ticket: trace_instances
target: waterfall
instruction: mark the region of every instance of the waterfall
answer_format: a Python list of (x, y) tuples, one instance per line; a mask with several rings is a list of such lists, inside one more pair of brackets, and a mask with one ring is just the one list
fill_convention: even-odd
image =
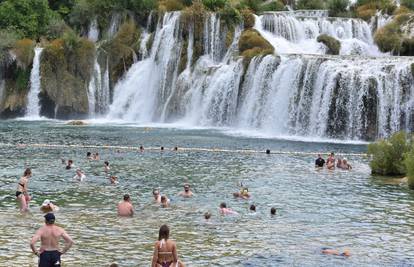
[(99, 31), (97, 19), (96, 18), (91, 21), (88, 32), (88, 39), (92, 41), (93, 42), (97, 42), (99, 38)]
[(89, 115), (93, 117), (97, 113), (103, 114), (107, 112), (109, 105), (110, 101), (109, 74), (108, 61), (106, 65), (104, 74), (102, 76), (101, 68), (98, 62), (96, 56), (95, 60), (93, 72), (89, 83), (88, 90), (88, 97)]
[(41, 90), (41, 86), (40, 67), (40, 59), (43, 48), (36, 47), (35, 49), (35, 53), (33, 61), (33, 66), (31, 71), (30, 80), (30, 89), (27, 98), (26, 118), (27, 117), (32, 117), (36, 118), (40, 117), (40, 111), (39, 94)]
[[(5, 82), (0, 75), (0, 109), (1, 109), (3, 105), (3, 101), (4, 93)], [(1, 72), (0, 70), (0, 74), (1, 76)]]
[(153, 12), (151, 11), (149, 16), (148, 17), (146, 27), (142, 33), (141, 35), (140, 46), (139, 52), (142, 58), (143, 59), (147, 57), (148, 55), (147, 47), (147, 43), (150, 37), (151, 36), (149, 32), (150, 32), (151, 23), (152, 23)]
[(223, 52), (225, 53), (224, 49), (223, 49), (225, 45), (224, 41), (226, 37), (224, 31), (221, 31), (221, 24), (219, 16), (216, 14), (212, 14), (206, 17), (204, 24), (204, 54), (209, 55), (214, 61), (219, 62), (223, 56)]
[(118, 31), (121, 23), (121, 20), (122, 18), (120, 14), (113, 14), (110, 22), (109, 27), (106, 34), (107, 39), (112, 39)]

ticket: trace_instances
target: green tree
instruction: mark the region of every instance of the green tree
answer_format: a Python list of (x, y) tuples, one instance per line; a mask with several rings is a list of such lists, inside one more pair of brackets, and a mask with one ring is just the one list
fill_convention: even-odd
[(297, 3), (297, 9), (323, 9), (325, 8), (324, 1), (322, 0), (299, 0)]
[(344, 15), (347, 11), (347, 7), (348, 7), (350, 3), (349, 0), (329, 0), (328, 5), (328, 9), (331, 17), (332, 16), (340, 16)]
[(414, 0), (402, 0), (400, 1), (401, 5), (402, 5), (412, 10), (414, 10)]

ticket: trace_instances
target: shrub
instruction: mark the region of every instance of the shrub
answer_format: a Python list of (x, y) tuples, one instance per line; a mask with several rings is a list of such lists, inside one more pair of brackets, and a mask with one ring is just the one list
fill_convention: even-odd
[(248, 63), (253, 57), (261, 55), (266, 55), (274, 53), (274, 49), (272, 45), (265, 39), (260, 35), (260, 33), (253, 29), (247, 29), (241, 34), (238, 45), (240, 53), (244, 57), (245, 63)]
[(238, 10), (227, 4), (226, 6), (219, 11), (220, 18), (225, 21), (225, 22), (227, 26), (231, 26), (237, 24), (241, 22), (243, 18), (242, 17)]
[(46, 34), (48, 39), (56, 39), (62, 37), (64, 33), (70, 29), (62, 19), (53, 18), (49, 23), (48, 28)]
[(183, 3), (179, 0), (162, 0), (159, 2), (159, 6), (158, 9), (163, 12), (167, 11), (167, 12), (171, 11), (175, 11), (182, 10), (184, 7)]
[(374, 143), (368, 145), (368, 154), (372, 156), (372, 159), (370, 163), (371, 170), (373, 174), (386, 175), (405, 175), (406, 169), (404, 162), (404, 154), (408, 152), (410, 148), (406, 133), (402, 132), (394, 133), (388, 140), (381, 140)]
[(339, 41), (333, 37), (326, 34), (323, 34), (318, 36), (317, 41), (323, 43), (328, 49), (328, 54), (335, 55), (339, 55), (341, 45), (340, 41)]
[(27, 39), (23, 39), (17, 41), (14, 46), (13, 51), (15, 53), (19, 67), (23, 69), (25, 69), (29, 67), (32, 63), (34, 55), (34, 51), (35, 43), (33, 40)]
[(272, 11), (280, 11), (284, 10), (285, 6), (280, 0), (276, 0), (269, 3), (266, 3), (260, 6), (260, 10), (261, 12)]
[(216, 11), (225, 7), (227, 3), (227, 0), (202, 0), (203, 5), (208, 9), (212, 11)]
[(240, 3), (240, 8), (247, 8), (255, 12), (256, 13), (260, 12), (260, 7), (262, 3), (260, 0), (242, 0)]
[(348, 7), (350, 3), (349, 0), (329, 0), (327, 6), (328, 4), (328, 8), (330, 16), (340, 16), (346, 13), (347, 11), (347, 7)]
[(12, 48), (14, 45), (18, 37), (14, 32), (6, 30), (0, 30), (0, 65), (4, 64), (9, 58), (8, 55), (8, 50)]
[(408, 181), (408, 186), (412, 189), (414, 189), (414, 147), (411, 147), (411, 150), (404, 155), (404, 164), (406, 169)]
[(299, 0), (297, 3), (297, 9), (323, 9), (325, 8), (324, 1), (322, 0)]
[(374, 16), (377, 11), (378, 10), (383, 11), (382, 12), (387, 14), (391, 14), (395, 11), (396, 7), (396, 6), (392, 0), (358, 0), (354, 7), (355, 8), (356, 6), (356, 15), (360, 18), (365, 19), (363, 20), (368, 20), (373, 16)]
[(400, 3), (401, 5), (406, 7), (412, 10), (414, 10), (414, 0), (401, 0)]

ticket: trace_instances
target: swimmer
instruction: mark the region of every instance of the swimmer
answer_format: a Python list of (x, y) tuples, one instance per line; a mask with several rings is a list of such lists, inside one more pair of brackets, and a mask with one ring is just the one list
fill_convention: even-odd
[(29, 195), (28, 190), (28, 182), (32, 175), (31, 169), (27, 168), (24, 172), (23, 176), (20, 179), (18, 183), (17, 188), (15, 195), (17, 200), (18, 200), (20, 207), (20, 211), (24, 212), (28, 211), (29, 205), (31, 198)]
[[(35, 255), (39, 256), (39, 267), (48, 266), (61, 266), (61, 255), (65, 254), (71, 247), (74, 243), (70, 236), (66, 232), (65, 230), (55, 225), (55, 217), (53, 213), (49, 213), (44, 216), (45, 220), (45, 225), (40, 228), (35, 234), (31, 240), (30, 245), (32, 251)], [(59, 238), (63, 238), (65, 242), (65, 247), (60, 251), (59, 244)], [(35, 245), (37, 241), (41, 241), (41, 245), (39, 250), (36, 249)]]
[(338, 168), (342, 168), (342, 164), (343, 164), (341, 159), (339, 158), (338, 157), (336, 167)]
[(227, 215), (238, 214), (238, 213), (229, 208), (228, 209), (226, 203), (222, 202), (219, 207), (219, 212), (223, 215)]
[(143, 145), (140, 145), (139, 150), (140, 148), (140, 152), (144, 152), (144, 148)]
[(160, 191), (157, 189), (153, 189), (153, 190), (152, 194), (153, 192), (154, 201), (157, 203), (161, 203), (161, 198)]
[(268, 154), (272, 153), (271, 152), (270, 149), (266, 149), (265, 153)]
[(337, 250), (328, 248), (322, 248), (322, 254), (330, 255), (341, 256), (347, 257), (351, 256), (350, 251), (347, 249), (345, 249), (343, 253), (341, 253)]
[(315, 161), (315, 167), (322, 168), (324, 166), (325, 162), (325, 161), (321, 156), (321, 154), (318, 154), (318, 157)]
[(176, 145), (173, 149), (174, 151), (178, 151), (178, 147)]
[(161, 207), (165, 208), (169, 206), (170, 204), (170, 200), (165, 196), (161, 196)]
[(163, 225), (160, 227), (158, 241), (155, 243), (151, 267), (184, 267), (184, 264), (178, 259), (176, 243), (169, 239), (169, 229), (167, 225)]
[(52, 213), (59, 210), (59, 207), (53, 204), (50, 200), (46, 199), (41, 206), (40, 209), (43, 213)]
[(272, 207), (270, 211), (270, 212), (272, 216), (276, 215), (276, 208)]
[(66, 164), (66, 160), (63, 158), (61, 158), (61, 162), (62, 164)]
[(206, 212), (205, 214), (204, 212), (204, 217), (206, 222), (209, 222), (211, 218), (211, 213), (210, 212)]
[(251, 197), (250, 192), (249, 194), (248, 189), (247, 187), (243, 187), (240, 192), (233, 193), (233, 196), (237, 198), (248, 199)]
[(342, 166), (341, 168), (345, 170), (351, 170), (352, 168), (352, 167), (349, 163), (348, 165), (347, 159), (343, 159)]
[(104, 163), (104, 172), (107, 173), (108, 173), (110, 169), (109, 164), (108, 160), (107, 162), (106, 160)]
[(130, 217), (133, 216), (134, 212), (134, 209), (132, 204), (130, 198), (129, 194), (125, 194), (123, 197), (123, 201), (119, 202), (117, 208), (118, 216), (126, 217)]
[(73, 160), (68, 160), (67, 167), (66, 165), (66, 170), (70, 170), (73, 166)]
[(250, 207), (250, 211), (252, 212), (256, 212), (256, 206), (253, 204), (251, 204)]
[(190, 189), (190, 185), (186, 183), (185, 185), (184, 183), (184, 191), (179, 193), (178, 195), (183, 197), (188, 198), (192, 197), (193, 195), (192, 191)]
[(96, 152), (93, 157), (93, 160), (100, 160), (100, 158), (99, 153)]
[(75, 180), (81, 182), (83, 182), (86, 177), (86, 176), (82, 170), (81, 169), (77, 169), (76, 171), (76, 175), (72, 178)]
[(162, 153), (164, 151), (164, 147), (162, 145), (160, 149), (161, 151)]
[(117, 176), (110, 176), (110, 183), (113, 184), (118, 184), (118, 180)]
[(120, 266), (116, 263), (112, 263), (109, 267), (118, 267)]
[(89, 160), (93, 160), (93, 156), (92, 156), (91, 152), (87, 152), (87, 159)]
[(328, 158), (326, 162), (326, 165), (329, 170), (331, 170), (335, 169), (335, 159), (333, 151)]

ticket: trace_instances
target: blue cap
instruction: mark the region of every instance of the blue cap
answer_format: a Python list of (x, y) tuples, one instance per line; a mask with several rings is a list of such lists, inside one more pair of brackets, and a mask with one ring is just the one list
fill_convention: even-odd
[(54, 223), (55, 219), (55, 215), (52, 213), (47, 213), (44, 217), (46, 221), (46, 222), (50, 223)]

